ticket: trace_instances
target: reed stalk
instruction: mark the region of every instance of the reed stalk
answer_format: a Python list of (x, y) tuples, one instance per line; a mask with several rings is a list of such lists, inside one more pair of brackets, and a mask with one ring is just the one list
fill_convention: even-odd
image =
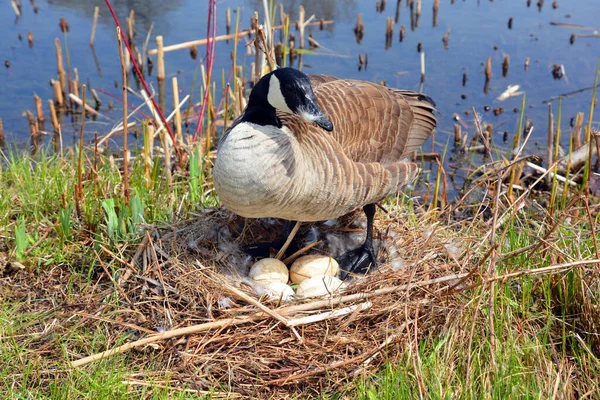
[[(284, 33), (284, 40), (288, 40), (289, 33), (289, 24), (290, 20), (288, 15), (285, 16)], [(287, 60), (289, 45), (289, 40), (288, 44), (283, 46), (283, 57), (282, 55), (283, 63), (283, 67), (287, 67)]]
[(77, 170), (77, 184), (75, 192), (75, 200), (76, 212), (79, 219), (82, 219), (81, 203), (84, 197), (83, 190), (83, 180), (82, 176), (83, 172), (83, 146), (85, 123), (85, 116), (86, 94), (86, 85), (83, 85), (82, 90), (82, 100), (83, 104), (81, 118), (81, 122), (79, 140), (79, 148)]
[(582, 144), (581, 141), (581, 132), (583, 124), (584, 114), (583, 112), (579, 112), (576, 116), (572, 136), (572, 140), (571, 138), (573, 150), (576, 150), (580, 148)]
[[(68, 87), (68, 93), (74, 93), (73, 90), (73, 82), (71, 78), (71, 70), (70, 55), (68, 45), (68, 37), (67, 33), (68, 31), (66, 28), (63, 32), (64, 41), (65, 47), (65, 55), (67, 71), (67, 78), (66, 76)], [(72, 101), (71, 103), (71, 109), (73, 106)]]
[[(447, 145), (442, 155), (442, 160), (439, 160), (436, 156), (437, 169), (436, 180), (434, 190), (432, 203), (431, 210), (435, 210), (439, 207), (440, 209), (444, 207), (446, 203), (446, 175), (443, 166), (444, 159)], [(443, 191), (440, 202), (440, 190), (443, 183)]]
[[(548, 124), (547, 135), (546, 158), (546, 169), (550, 169), (550, 167), (553, 163), (553, 158), (554, 136), (554, 117), (552, 111), (552, 103), (548, 103)], [(545, 179), (546, 185), (550, 186), (552, 178), (548, 174)]]
[(43, 129), (43, 122), (45, 121), (45, 117), (43, 111), (42, 102), (41, 98), (37, 95), (34, 95), (34, 101), (36, 112), (37, 119), (38, 123), (40, 129)]
[(48, 100), (48, 103), (51, 121), (53, 128), (54, 133), (57, 134), (59, 131), (59, 125), (54, 104), (53, 100)]
[(90, 46), (94, 46), (95, 36), (96, 28), (99, 15), (99, 6), (96, 6), (94, 10), (93, 22), (92, 27), (90, 39)]
[[(66, 88), (66, 75), (64, 69), (63, 57), (61, 44), (60, 39), (56, 38), (55, 41), (57, 68), (60, 85), (62, 95), (63, 100), (67, 93)], [(62, 103), (58, 104), (62, 106)]]
[(35, 142), (35, 138), (38, 134), (38, 127), (32, 112), (30, 110), (26, 110), (25, 113), (28, 120), (29, 127), (30, 131), (30, 135), (32, 139), (32, 142)]
[(153, 139), (151, 135), (149, 135), (150, 131), (148, 128), (148, 120), (144, 119), (142, 122), (142, 131), (143, 143), (144, 177), (145, 185), (148, 190), (150, 186), (151, 153), (152, 149)]
[(562, 96), (560, 96), (558, 103), (557, 117), (556, 132), (555, 140), (554, 153), (551, 165), (554, 165), (553, 172), (551, 193), (549, 205), (550, 213), (552, 216), (554, 211), (555, 207), (556, 194), (558, 189), (557, 178), (559, 153), (561, 134), (562, 107)]
[(165, 133), (164, 128), (160, 132), (160, 139), (164, 152), (164, 173), (166, 181), (167, 189), (168, 191), (172, 185), (171, 162), (171, 147)]
[[(107, 6), (115, 23), (120, 29), (121, 35), (126, 47), (128, 51), (129, 58), (132, 62), (134, 70), (139, 79), (142, 84), (145, 93), (147, 94), (151, 93), (149, 89), (143, 74), (142, 73), (138, 64), (133, 56), (133, 53), (127, 42), (124, 37), (122, 29), (113, 7), (109, 0), (104, 0)], [(173, 132), (164, 115), (156, 103), (156, 101), (153, 97), (149, 99), (165, 127), (169, 135), (175, 146), (175, 138)], [(181, 161), (182, 154), (179, 151), (179, 147), (174, 147)]]
[(176, 140), (181, 147), (183, 144), (182, 128), (182, 124), (181, 113), (179, 105), (179, 89), (178, 84), (177, 77), (173, 77), (172, 80), (173, 97), (175, 113), (174, 121), (175, 127), (175, 132)]
[(231, 11), (230, 7), (227, 7), (226, 12), (226, 32), (229, 36), (231, 29)]
[(163, 37), (160, 35), (156, 37), (157, 51), (157, 79), (160, 81), (165, 79), (165, 65), (164, 60), (163, 41)]
[[(569, 149), (568, 156), (567, 165), (565, 173), (565, 181), (563, 184), (563, 189), (562, 200), (561, 204), (564, 209), (567, 203), (568, 184), (570, 176), (572, 164), (572, 157), (575, 150), (575, 136), (576, 132), (573, 130), (571, 139), (569, 142)], [(577, 117), (581, 116), (581, 120), (583, 117), (583, 113), (578, 113)]]
[(492, 58), (490, 57), (488, 57), (486, 64), (485, 73), (485, 77), (488, 82), (491, 79), (492, 75)]
[(237, 7), (236, 14), (235, 36), (234, 38), (233, 61), (232, 59), (233, 67), (233, 92), (236, 93), (237, 89), (237, 51), (239, 39), (239, 35), (240, 11), (240, 7)]
[(125, 200), (125, 204), (129, 205), (129, 169), (128, 130), (128, 126), (127, 87), (128, 87), (127, 80), (127, 70), (125, 64), (125, 59), (122, 40), (122, 36), (119, 27), (116, 27), (116, 33), (118, 42), (119, 56), (121, 64), (122, 75), (123, 107), (123, 170), (124, 168), (123, 177), (123, 195)]
[(227, 129), (228, 125), (229, 107), (228, 101), (230, 92), (230, 86), (229, 81), (226, 85), (224, 96), (224, 111), (223, 115), (224, 123), (224, 129)]
[(51, 83), (53, 91), (53, 96), (54, 102), (57, 106), (62, 107), (64, 104), (64, 99), (60, 81), (58, 81), (51, 79)]
[(128, 31), (127, 29), (128, 34), (128, 38), (130, 46), (134, 47), (134, 35), (135, 15), (135, 11), (131, 8), (129, 18), (127, 18), (127, 23)]
[(425, 56), (424, 52), (421, 52), (420, 56), (421, 64), (421, 82), (422, 84), (425, 80)]
[[(592, 127), (593, 117), (596, 100), (597, 87), (598, 83), (598, 79), (600, 72), (600, 58), (599, 56), (597, 63), (594, 82), (592, 93), (592, 100), (591, 98), (589, 117), (585, 135), (585, 142), (588, 143), (589, 149), (588, 157), (586, 159), (584, 170), (583, 182), (582, 187), (584, 193), (587, 193), (589, 186), (589, 180), (591, 173), (592, 166), (593, 148), (591, 141), (592, 137)], [(600, 157), (600, 154), (597, 156)]]
[[(516, 155), (515, 151), (520, 147), (521, 143), (521, 137), (523, 130), (523, 125), (524, 117), (526, 102), (526, 94), (523, 94), (521, 109), (517, 134), (514, 139), (513, 145), (513, 149), (511, 159), (514, 160)], [(518, 175), (516, 174), (517, 170), (517, 164), (514, 164), (511, 168), (510, 177), (507, 196), (512, 202), (513, 196), (513, 186), (519, 178), (520, 174)]]
[[(216, 21), (217, 4), (216, 0), (209, 0), (207, 36), (211, 38), (207, 44), (206, 55), (206, 90), (205, 90), (199, 117), (193, 139), (195, 141), (197, 140), (203, 124), (204, 115), (209, 105), (210, 97), (210, 91), (209, 84), (212, 74), (212, 70), (214, 62), (215, 56)], [(211, 29), (212, 31), (212, 37), (211, 34)]]

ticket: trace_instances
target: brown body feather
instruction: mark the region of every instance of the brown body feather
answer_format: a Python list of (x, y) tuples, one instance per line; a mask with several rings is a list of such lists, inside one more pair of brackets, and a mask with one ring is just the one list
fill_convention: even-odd
[(235, 123), (223, 137), (218, 151), (229, 154), (222, 156), (236, 163), (235, 152), (246, 151), (258, 160), (248, 160), (249, 167), (256, 161), (257, 169), (255, 175), (238, 172), (243, 164), (224, 166), (225, 162), (215, 167), (215, 186), (225, 205), (236, 213), (248, 217), (274, 217), (305, 221), (315, 221), (337, 217), (396, 193), (414, 180), (419, 170), (418, 164), (408, 161), (410, 155), (426, 141), (435, 127), (434, 104), (425, 96), (414, 92), (392, 89), (370, 82), (340, 79), (324, 75), (311, 75), (310, 80), (319, 105), (334, 125), (333, 132), (327, 132), (317, 126), (305, 122), (297, 115), (277, 113), (284, 127), (276, 132), (261, 132), (251, 137), (262, 136), (251, 146), (248, 140), (236, 146), (222, 146), (225, 141), (240, 140), (230, 138)]

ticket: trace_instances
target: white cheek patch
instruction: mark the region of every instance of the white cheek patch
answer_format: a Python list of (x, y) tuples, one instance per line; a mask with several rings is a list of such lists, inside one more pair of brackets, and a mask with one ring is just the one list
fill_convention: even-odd
[(269, 83), (269, 89), (267, 98), (270, 105), (279, 110), (288, 113), (293, 114), (292, 110), (288, 106), (282, 93), (279, 80), (274, 74), (272, 74)]

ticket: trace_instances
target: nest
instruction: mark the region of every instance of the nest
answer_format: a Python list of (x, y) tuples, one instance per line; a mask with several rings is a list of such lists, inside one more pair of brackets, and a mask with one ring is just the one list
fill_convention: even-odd
[[(398, 211), (378, 216), (376, 229), (379, 233), (382, 268), (354, 280), (342, 291), (329, 298), (315, 298), (283, 303), (258, 297), (243, 278), (253, 260), (242, 249), (246, 244), (272, 240), (282, 229), (280, 221), (260, 220), (246, 222), (222, 209), (148, 235), (134, 257), (134, 264), (142, 264), (142, 273), (126, 276), (121, 283), (138, 310), (145, 316), (143, 327), (161, 332), (98, 355), (77, 361), (73, 365), (82, 365), (93, 360), (133, 348), (168, 361), (169, 385), (201, 391), (221, 392), (227, 395), (285, 397), (289, 392), (316, 395), (332, 391), (343, 391), (345, 386), (358, 377), (374, 373), (385, 363), (396, 363), (409, 346), (417, 346), (419, 340), (440, 329), (461, 303), (457, 295), (470, 277), (466, 266), (478, 257), (466, 249), (467, 238), (456, 239), (451, 229), (431, 226), (427, 215), (409, 222)], [(314, 235), (316, 228), (330, 235), (362, 235), (362, 229), (352, 226), (315, 224), (304, 229), (304, 235)], [(337, 251), (330, 240), (304, 248), (307, 253)]]

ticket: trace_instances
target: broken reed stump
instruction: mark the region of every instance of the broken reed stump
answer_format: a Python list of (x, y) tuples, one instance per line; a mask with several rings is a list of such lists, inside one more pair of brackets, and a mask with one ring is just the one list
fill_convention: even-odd
[[(70, 87), (72, 88), (70, 95), (73, 94), (75, 97), (80, 98), (79, 93), (79, 86), (76, 80), (72, 78)], [(70, 97), (71, 99), (71, 96)]]
[(364, 67), (365, 71), (367, 69), (368, 61), (368, 53), (365, 53), (364, 58), (363, 55), (359, 53), (358, 58), (358, 69), (359, 73)]
[[(231, 30), (231, 10), (229, 6), (226, 10), (226, 34), (229, 35)], [(228, 43), (228, 39), (226, 42)]]
[(20, 18), (21, 14), (21, 6), (20, 2), (12, 1), (11, 0), (11, 5), (16, 15), (17, 19)]
[(5, 139), (3, 128), (3, 122), (1, 118), (0, 119), (0, 148), (3, 147), (4, 147), (4, 143)]
[(194, 46), (190, 47), (190, 57), (194, 60), (196, 60), (198, 55), (198, 51), (197, 46)]
[(134, 36), (135, 16), (135, 11), (131, 8), (129, 18), (127, 18), (128, 38), (128, 39), (130, 46), (134, 46)]
[(299, 17), (298, 22), (300, 38), (300, 48), (303, 49), (305, 48), (305, 10), (303, 6), (299, 6)]
[(34, 95), (34, 101), (36, 112), (38, 124), (41, 130), (42, 128), (43, 130), (43, 122), (45, 121), (45, 117), (43, 111), (42, 101), (40, 97), (38, 95)]
[(59, 133), (59, 124), (54, 103), (52, 100), (48, 100), (48, 101), (51, 123), (52, 124), (54, 133), (57, 134)]
[(484, 95), (488, 93), (492, 75), (492, 60), (489, 56), (486, 63), (485, 72)]
[(486, 64), (485, 70), (485, 74), (486, 80), (490, 80), (492, 76), (492, 58), (490, 57), (488, 57)]
[(449, 47), (449, 40), (450, 30), (446, 31), (442, 39), (443, 44), (445, 49), (447, 50)]
[(421, 13), (422, 5), (422, 1), (420, 0), (415, 0), (416, 4), (416, 7), (414, 15), (414, 28), (418, 28), (419, 26), (420, 17)]
[(63, 99), (67, 95), (66, 87), (66, 77), (63, 60), (62, 49), (60, 40), (56, 37), (55, 41), (57, 68), (60, 85), (61, 90)]
[(506, 78), (508, 73), (510, 61), (510, 56), (508, 55), (504, 55), (504, 57), (502, 67), (502, 73), (504, 78)]
[(400, 28), (399, 33), (399, 42), (403, 42), (405, 35), (405, 27), (403, 24)]
[(582, 142), (581, 135), (584, 117), (584, 113), (583, 112), (579, 112), (576, 116), (573, 131), (572, 142), (572, 146), (573, 150), (577, 150), (578, 149), (582, 146)]
[(156, 37), (157, 51), (157, 79), (160, 81), (165, 79), (165, 74), (164, 55), (163, 36), (160, 35)]
[(440, 0), (434, 0), (433, 7), (433, 18), (432, 25), (433, 27), (437, 27), (438, 23), (438, 16)]
[(37, 124), (34, 117), (32, 112), (30, 110), (26, 110), (25, 114), (28, 120), (31, 138), (37, 136), (39, 132), (38, 129)]
[(388, 17), (386, 23), (386, 31), (385, 50), (389, 49), (392, 45), (393, 30), (394, 20), (390, 17)]
[(95, 32), (96, 30), (99, 13), (99, 6), (96, 6), (94, 10), (94, 13), (92, 27), (90, 38), (90, 46), (94, 46), (95, 36)]
[(462, 140), (462, 127), (458, 124), (454, 124), (454, 140), (455, 146), (459, 146), (461, 144)]
[(101, 106), (101, 100), (97, 92), (93, 87), (91, 90), (92, 97), (94, 98), (95, 104), (95, 109), (98, 110)]
[(309, 49), (313, 50), (314, 49), (319, 48), (321, 47), (320, 43), (313, 38), (312, 33), (310, 33), (307, 39), (309, 43)]
[(422, 84), (425, 80), (425, 56), (424, 52), (421, 52), (421, 58), (420, 56), (421, 62), (421, 82)]
[(362, 22), (362, 18), (363, 14), (361, 12), (359, 15), (358, 13), (357, 21), (354, 28), (354, 32), (357, 43), (360, 44), (360, 43), (364, 36), (364, 23)]
[(174, 118), (175, 130), (176, 135), (175, 135), (178, 145), (183, 146), (182, 125), (181, 113), (179, 105), (179, 89), (178, 84), (177, 77), (173, 77), (172, 80), (173, 99), (174, 103), (175, 114)]
[(53, 95), (54, 103), (55, 104), (60, 107), (63, 107), (64, 103), (64, 99), (62, 90), (60, 82), (55, 80), (51, 79), (51, 83), (53, 91)]

